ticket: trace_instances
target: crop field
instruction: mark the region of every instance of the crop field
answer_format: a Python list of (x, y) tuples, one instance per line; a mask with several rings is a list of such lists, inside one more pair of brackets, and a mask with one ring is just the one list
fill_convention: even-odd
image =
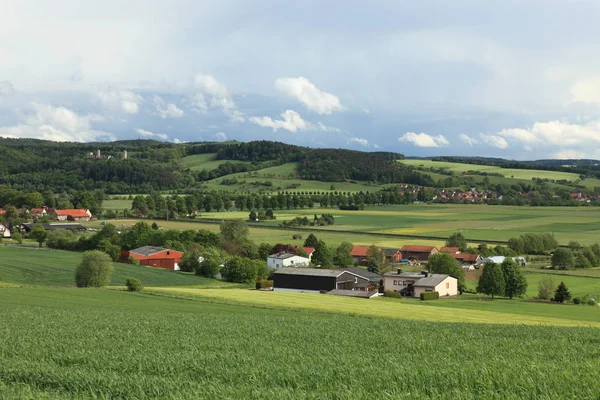
[[(60, 399), (103, 398), (119, 399), (150, 398), (174, 399), (191, 398), (279, 399), (312, 398), (329, 399), (352, 398), (517, 399), (526, 398), (564, 398), (595, 399), (600, 391), (598, 328), (483, 324), (420, 321), (314, 311), (291, 312), (275, 308), (266, 309), (206, 301), (171, 298), (97, 289), (55, 288), (1, 288), (0, 293), (0, 315), (2, 339), (0, 343), (0, 397)], [(444, 309), (425, 306), (413, 306), (423, 311)], [(370, 301), (353, 299), (362, 304)], [(312, 295), (320, 299), (330, 296)]]
[(517, 169), (502, 168), (494, 166), (468, 164), (425, 160), (401, 160), (402, 163), (416, 167), (432, 168), (444, 168), (459, 174), (470, 171), (474, 171), (490, 173), (496, 173), (514, 179), (532, 180), (533, 178), (537, 178), (553, 180), (564, 180), (574, 182), (580, 179), (579, 174), (556, 171), (535, 170)]
[(222, 164), (228, 162), (237, 163), (248, 163), (243, 161), (219, 160), (216, 159), (216, 153), (210, 153), (206, 154), (196, 154), (185, 157), (181, 159), (181, 168), (188, 168), (191, 170), (212, 170), (218, 168)]
[(102, 208), (105, 210), (115, 210), (122, 211), (126, 209), (131, 211), (132, 201), (133, 200), (115, 200), (112, 199), (108, 200), (104, 200), (102, 204)]
[[(42, 249), (28, 249), (3, 246), (0, 249), (0, 282), (15, 284), (63, 286), (74, 286), (74, 276), (76, 267), (80, 262), (82, 253)], [(240, 287), (236, 285), (205, 278), (186, 273), (120, 263), (113, 263), (114, 269), (111, 285), (123, 287), (126, 277), (135, 277), (139, 279), (147, 286), (193, 286), (200, 285), (214, 287)]]

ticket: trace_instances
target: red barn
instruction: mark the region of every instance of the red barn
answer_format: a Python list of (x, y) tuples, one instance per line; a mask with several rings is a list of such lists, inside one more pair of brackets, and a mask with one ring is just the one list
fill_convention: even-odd
[(139, 261), (140, 265), (149, 266), (174, 270), (179, 270), (179, 264), (184, 253), (174, 250), (151, 246), (144, 246), (139, 248), (128, 251), (121, 251), (121, 255), (125, 258), (131, 256)]

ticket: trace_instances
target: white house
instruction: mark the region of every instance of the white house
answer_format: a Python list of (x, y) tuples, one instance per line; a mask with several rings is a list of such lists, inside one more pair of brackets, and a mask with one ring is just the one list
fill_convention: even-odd
[(11, 233), (8, 227), (5, 225), (1, 223), (0, 224), (0, 237), (8, 238), (11, 237)]
[(267, 265), (269, 269), (278, 269), (284, 267), (308, 267), (310, 263), (310, 259), (293, 254), (287, 253), (277, 253), (270, 255), (267, 259)]
[(419, 297), (422, 292), (437, 291), (441, 297), (454, 297), (458, 295), (458, 282), (456, 278), (443, 274), (430, 274), (426, 271), (419, 272), (403, 272), (400, 270), (384, 274), (384, 284), (385, 290), (389, 290), (399, 292), (408, 297)]

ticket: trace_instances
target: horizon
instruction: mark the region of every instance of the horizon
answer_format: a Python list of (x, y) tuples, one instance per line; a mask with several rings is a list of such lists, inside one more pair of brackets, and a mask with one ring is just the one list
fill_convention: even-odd
[(600, 33), (600, 6), (588, 0), (574, 4), (553, 0), (538, 4), (460, 0), (451, 4), (432, 0), (417, 4), (382, 0), (365, 4), (309, 1), (297, 5), (267, 2), (214, 2), (182, 0), (174, 5), (154, 0), (124, 5), (116, 0), (93, 4), (62, 0), (51, 3), (32, 0), (26, 2), (8, 1), (0, 21), (0, 136), (84, 142), (118, 139), (152, 138), (170, 142), (275, 140), (302, 146), (397, 152), (412, 157), (473, 156), (516, 160), (561, 159), (600, 159), (600, 60), (595, 39)]

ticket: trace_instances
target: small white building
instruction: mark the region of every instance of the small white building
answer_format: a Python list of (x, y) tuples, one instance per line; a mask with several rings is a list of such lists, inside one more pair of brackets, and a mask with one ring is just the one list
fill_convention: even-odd
[(308, 267), (310, 263), (310, 259), (293, 254), (289, 253), (277, 253), (270, 255), (267, 259), (267, 265), (269, 269), (278, 269), (284, 267)]
[(0, 223), (0, 237), (9, 238), (11, 237), (11, 233), (8, 227), (9, 226), (3, 225), (5, 224)]

